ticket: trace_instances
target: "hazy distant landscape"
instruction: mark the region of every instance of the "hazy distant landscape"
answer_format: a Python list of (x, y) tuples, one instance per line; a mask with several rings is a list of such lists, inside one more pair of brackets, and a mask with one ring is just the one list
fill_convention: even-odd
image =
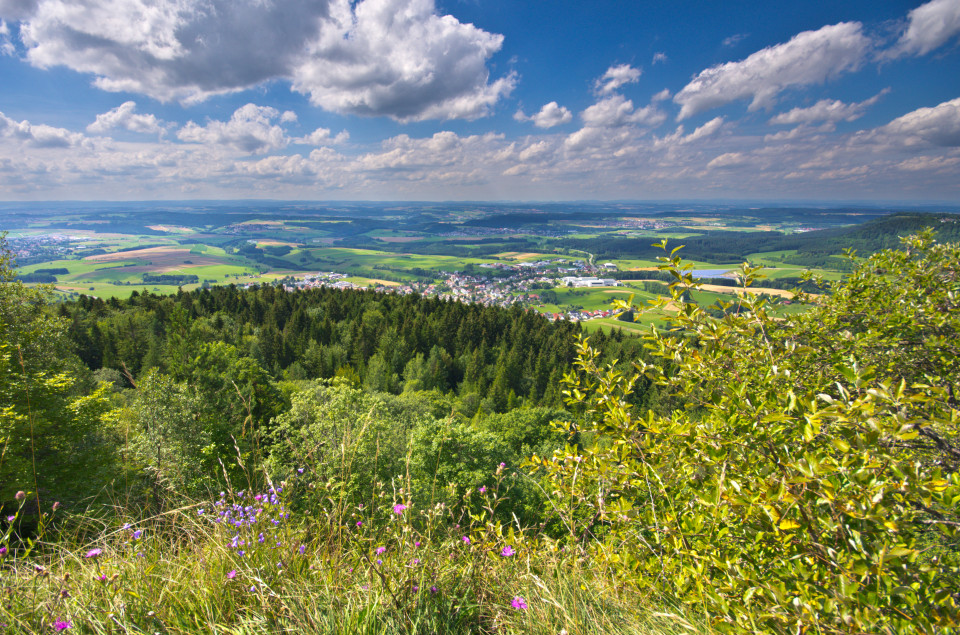
[[(926, 208), (737, 206), (728, 204), (574, 203), (514, 204), (480, 203), (344, 203), (340, 204), (208, 202), (161, 204), (6, 204), (2, 224), (24, 281), (53, 284), (62, 299), (90, 296), (127, 298), (133, 291), (163, 293), (227, 284), (239, 285), (284, 283), (290, 288), (322, 284), (405, 293), (413, 292), (493, 305), (530, 307), (552, 317), (591, 321), (589, 327), (635, 328), (617, 321), (610, 305), (614, 297), (657, 295), (655, 270), (663, 250), (653, 245), (666, 238), (671, 246), (685, 245), (682, 252), (715, 286), (699, 292), (698, 301), (706, 305), (732, 297), (735, 271), (743, 261), (760, 265), (776, 294), (796, 287), (807, 269), (834, 281), (848, 266), (841, 257), (846, 247), (866, 254), (896, 244), (896, 236), (935, 226), (945, 239), (960, 235), (955, 207)], [(591, 289), (575, 288), (568, 279), (591, 277), (608, 281)]]

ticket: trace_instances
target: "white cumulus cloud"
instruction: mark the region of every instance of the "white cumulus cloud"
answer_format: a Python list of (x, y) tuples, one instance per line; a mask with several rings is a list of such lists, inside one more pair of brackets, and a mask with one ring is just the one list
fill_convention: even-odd
[(559, 106), (555, 100), (546, 104), (535, 114), (527, 117), (521, 110), (516, 112), (513, 118), (519, 121), (532, 121), (537, 127), (546, 129), (572, 121), (572, 113), (565, 107)]
[(9, 25), (2, 19), (0, 19), (0, 54), (4, 55), (13, 56), (15, 53), (15, 48), (11, 40), (11, 35)]
[(895, 119), (880, 129), (880, 133), (900, 139), (908, 145), (928, 144), (943, 147), (960, 147), (960, 97), (933, 107), (920, 108)]
[(866, 109), (874, 104), (884, 95), (890, 91), (885, 89), (876, 95), (866, 100), (856, 103), (845, 103), (839, 100), (824, 99), (809, 107), (803, 108), (798, 107), (769, 119), (770, 124), (790, 125), (797, 124), (806, 124), (822, 121), (835, 123), (841, 121), (853, 121), (863, 116)]
[(933, 157), (925, 156), (919, 156), (907, 159), (896, 165), (898, 169), (910, 172), (925, 172), (938, 171), (953, 168), (960, 165), (960, 157), (949, 157), (937, 156)]
[(605, 73), (595, 83), (595, 88), (596, 92), (602, 95), (609, 94), (626, 84), (637, 82), (642, 73), (641, 69), (633, 67), (628, 64), (622, 64), (609, 67)]
[(675, 132), (655, 140), (655, 147), (672, 147), (689, 144), (704, 138), (711, 137), (720, 131), (724, 123), (724, 117), (719, 116), (710, 120), (698, 127), (691, 134), (684, 134), (684, 127), (682, 124), (678, 126)]
[(345, 1), (337, 1), (318, 39), (307, 44), (307, 56), (292, 71), (294, 89), (309, 95), (312, 103), (328, 110), (364, 115), (385, 115), (401, 121), (452, 118), (474, 119), (487, 115), (499, 99), (510, 94), (517, 81), (514, 74), (490, 82), (486, 61), (502, 47), (503, 37), (457, 21), (453, 16), (438, 16), (433, 0), (364, 0), (353, 7)]
[(774, 103), (777, 95), (787, 88), (821, 83), (842, 73), (858, 68), (871, 46), (871, 40), (862, 33), (862, 26), (858, 21), (827, 26), (818, 30), (799, 33), (787, 42), (760, 50), (740, 61), (722, 64), (702, 71), (673, 98), (681, 107), (678, 120), (742, 99), (751, 99), (750, 110), (769, 107)]
[(707, 163), (707, 168), (730, 168), (743, 166), (748, 163), (748, 159), (743, 153), (735, 152), (727, 152), (716, 157)]
[(167, 126), (153, 114), (146, 115), (135, 113), (136, 105), (135, 101), (128, 101), (107, 112), (97, 115), (96, 120), (86, 128), (88, 132), (96, 134), (103, 134), (112, 129), (120, 128), (139, 133), (150, 134), (163, 134)]
[(896, 44), (885, 56), (892, 57), (907, 55), (923, 55), (943, 45), (960, 32), (960, 0), (934, 0), (909, 11), (907, 27)]
[(27, 119), (18, 122), (8, 117), (0, 111), (0, 138), (6, 138), (21, 142), (30, 147), (43, 149), (52, 148), (68, 148), (82, 145), (86, 139), (83, 134), (43, 124), (31, 124)]
[(654, 102), (664, 101), (670, 98), (672, 94), (670, 90), (665, 88), (653, 95), (650, 102)]
[(334, 136), (328, 128), (318, 128), (311, 133), (302, 137), (293, 139), (294, 144), (320, 146), (334, 144), (341, 144), (346, 142), (349, 138), (349, 134), (345, 129)]
[(586, 126), (591, 127), (617, 127), (629, 124), (639, 124), (653, 126), (659, 125), (666, 119), (666, 115), (652, 105), (639, 109), (635, 109), (632, 101), (627, 99), (620, 95), (615, 95), (603, 99), (584, 110), (581, 116)]
[(271, 80), (291, 80), (294, 89), (307, 94), (313, 104), (335, 112), (390, 117), (401, 121), (435, 118), (475, 118), (486, 115), (499, 99), (509, 94), (517, 81), (513, 74), (491, 81), (486, 63), (502, 46), (503, 37), (439, 14), (433, 0), (191, 0), (5, 0), (0, 3), (0, 18), (18, 21), (27, 61), (40, 68), (62, 66), (95, 76), (94, 84), (104, 90), (134, 92), (162, 100), (201, 101), (213, 95), (244, 90)]
[(210, 145), (224, 145), (250, 154), (263, 153), (279, 149), (287, 145), (289, 140), (282, 128), (272, 122), (281, 116), (280, 112), (271, 107), (262, 107), (251, 103), (241, 107), (235, 111), (230, 120), (226, 122), (214, 120), (209, 122), (204, 127), (190, 121), (176, 133), (180, 141)]

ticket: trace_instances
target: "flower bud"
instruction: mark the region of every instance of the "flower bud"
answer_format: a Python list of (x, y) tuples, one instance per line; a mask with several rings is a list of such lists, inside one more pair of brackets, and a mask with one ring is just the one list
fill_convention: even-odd
[(18, 501), (22, 501), (26, 498), (26, 494), (22, 489), (15, 494), (15, 499)]

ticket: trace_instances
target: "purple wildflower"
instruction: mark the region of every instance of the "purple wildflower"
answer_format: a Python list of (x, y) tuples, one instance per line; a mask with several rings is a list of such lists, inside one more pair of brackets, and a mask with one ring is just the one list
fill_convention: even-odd
[(430, 592), (431, 594), (435, 594), (438, 593), (438, 588), (435, 586), (431, 586), (430, 588)]
[(301, 544), (298, 549), (299, 554), (302, 555), (305, 553), (305, 549), (306, 549), (305, 545)]
[(376, 549), (377, 556), (378, 555), (382, 554), (386, 551), (386, 547), (381, 546)]
[(15, 496), (15, 500), (18, 501), (22, 501), (26, 498), (26, 493), (22, 490), (16, 492)]
[(516, 553), (515, 551), (511, 546), (507, 545), (502, 549), (501, 554), (502, 557), (508, 557), (512, 556)]
[(378, 559), (377, 562), (378, 565), (382, 565), (383, 562), (382, 559)]
[(103, 552), (101, 548), (95, 548), (90, 550), (86, 553), (84, 557), (88, 559), (95, 558), (99, 557)]
[(356, 527), (359, 528), (363, 525), (363, 522), (361, 521), (357, 521), (356, 523)]
[(414, 544), (415, 547), (419, 547), (421, 546), (421, 542), (419, 541), (415, 541)]
[(471, 542), (469, 537), (467, 536), (463, 536), (462, 539), (465, 545), (469, 545)]
[(132, 535), (133, 540), (139, 540), (142, 534), (142, 530), (138, 529), (138, 530), (134, 531)]
[(227, 579), (233, 579), (235, 578), (237, 574), (236, 570), (232, 570), (226, 574)]
[(512, 607), (518, 610), (525, 610), (529, 607), (523, 597), (515, 596), (511, 602)]
[(60, 632), (72, 628), (72, 623), (68, 620), (57, 620), (54, 624), (55, 631)]
[(298, 468), (297, 470), (298, 474), (302, 474), (304, 472), (304, 468)]
[(487, 491), (487, 486), (485, 485), (481, 485), (479, 490), (481, 494), (485, 494)]
[(2, 546), (4, 547), (0, 547), (0, 557), (4, 557), (7, 555), (8, 551), (7, 546)]
[(402, 504), (394, 504), (393, 509), (394, 513), (398, 515), (402, 514), (403, 512), (407, 507), (406, 505)]

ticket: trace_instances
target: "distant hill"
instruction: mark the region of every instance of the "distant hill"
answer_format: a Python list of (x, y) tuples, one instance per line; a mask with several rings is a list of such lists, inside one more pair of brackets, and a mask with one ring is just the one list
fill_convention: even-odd
[[(960, 241), (960, 215), (943, 213), (897, 212), (855, 225), (789, 234), (775, 231), (759, 232), (711, 231), (677, 240), (674, 244), (683, 244), (682, 257), (716, 262), (733, 262), (745, 260), (753, 253), (796, 249), (797, 255), (787, 257), (784, 262), (805, 266), (820, 266), (828, 259), (836, 261), (832, 256), (842, 254), (844, 249), (851, 248), (861, 255), (868, 255), (880, 250), (900, 246), (900, 237), (915, 233), (924, 228), (933, 228), (940, 242)], [(587, 239), (568, 239), (560, 242), (561, 246), (588, 251), (602, 259), (655, 257), (664, 254), (660, 248), (651, 246), (650, 238), (632, 238), (614, 239), (603, 237)]]

